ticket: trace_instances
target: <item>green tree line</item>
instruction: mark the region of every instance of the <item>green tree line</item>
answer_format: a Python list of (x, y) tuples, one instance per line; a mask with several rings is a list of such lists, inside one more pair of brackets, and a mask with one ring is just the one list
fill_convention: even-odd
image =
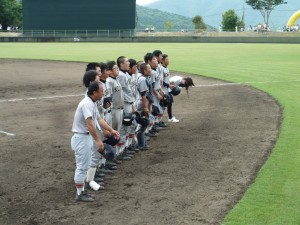
[(166, 31), (171, 31), (184, 29), (187, 30), (193, 30), (194, 28), (191, 18), (172, 13), (160, 11), (160, 10), (144, 7), (137, 5), (137, 24), (136, 29), (139, 30), (143, 30), (147, 27), (149, 28), (153, 27), (157, 30)]
[(0, 24), (2, 25), (2, 29), (6, 30), (5, 29), (9, 26), (20, 27), (22, 26), (22, 3), (21, 1), (13, 0), (0, 0)]

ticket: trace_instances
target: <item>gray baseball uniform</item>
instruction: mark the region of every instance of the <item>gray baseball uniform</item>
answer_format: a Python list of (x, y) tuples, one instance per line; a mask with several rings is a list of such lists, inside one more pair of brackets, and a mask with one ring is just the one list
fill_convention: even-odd
[(86, 119), (91, 117), (96, 127), (96, 121), (99, 117), (99, 114), (96, 103), (92, 101), (91, 97), (86, 96), (79, 104), (75, 113), (72, 129), (73, 135), (71, 139), (71, 147), (75, 154), (76, 166), (75, 174), (74, 178), (75, 184), (84, 184), (85, 179), (90, 165), (92, 150), (93, 142), (93, 138), (89, 134), (86, 123)]
[[(135, 98), (133, 93), (131, 81), (131, 77), (127, 72), (120, 70), (117, 79), (122, 87), (124, 98), (124, 113), (127, 114), (132, 114), (133, 112), (132, 108), (135, 101)], [(128, 138), (129, 138), (129, 134), (131, 134), (131, 139), (135, 131), (135, 125), (133, 124), (130, 126), (126, 126), (122, 124), (120, 132), (121, 140), (120, 142), (125, 144)]]
[(118, 131), (119, 133), (121, 128), (123, 116), (124, 99), (123, 94), (122, 87), (116, 78), (110, 77), (106, 80), (108, 95), (112, 97), (112, 104), (111, 111), (112, 121), (112, 125), (113, 129)]
[[(147, 78), (145, 76), (141, 75), (137, 80), (136, 85), (136, 103), (135, 101), (136, 108), (138, 113), (142, 114), (144, 111), (144, 105), (143, 105), (141, 93), (146, 92), (146, 97), (149, 91), (149, 82)], [(144, 133), (146, 129), (146, 127), (143, 127), (139, 124), (138, 123), (136, 130), (137, 137), (138, 143), (138, 147), (145, 147)]]
[[(152, 88), (159, 92), (161, 88), (161, 75), (159, 73), (160, 71), (158, 69), (154, 70), (152, 68), (151, 76), (150, 81), (151, 79)], [(159, 110), (159, 115), (157, 116), (161, 117), (163, 114), (163, 110), (159, 104), (159, 100), (157, 96), (155, 95), (153, 91), (152, 90), (153, 96), (153, 105), (157, 107)]]

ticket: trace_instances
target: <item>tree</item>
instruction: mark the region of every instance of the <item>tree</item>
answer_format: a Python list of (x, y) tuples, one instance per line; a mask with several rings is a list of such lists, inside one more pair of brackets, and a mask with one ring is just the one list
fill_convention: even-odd
[(193, 17), (192, 20), (193, 23), (195, 27), (195, 30), (199, 31), (204, 30), (206, 30), (207, 27), (205, 23), (204, 22), (203, 18), (202, 17), (198, 15), (198, 16)]
[(5, 29), (9, 26), (11, 25), (14, 26), (18, 26), (18, 27), (22, 26), (22, 6), (21, 1), (11, 0), (0, 0), (0, 23), (2, 24), (2, 28)]
[(241, 28), (239, 27), (243, 26), (243, 22), (237, 15), (233, 9), (226, 11), (222, 16), (222, 29), (225, 31), (235, 31), (236, 27)]
[(171, 31), (173, 26), (173, 22), (171, 21), (165, 21), (164, 24), (165, 31), (166, 30), (170, 32)]
[(264, 19), (264, 23), (268, 24), (270, 15), (272, 11), (273, 11), (275, 7), (282, 4), (284, 4), (288, 3), (283, 0), (245, 0), (245, 2), (255, 10), (259, 10)]

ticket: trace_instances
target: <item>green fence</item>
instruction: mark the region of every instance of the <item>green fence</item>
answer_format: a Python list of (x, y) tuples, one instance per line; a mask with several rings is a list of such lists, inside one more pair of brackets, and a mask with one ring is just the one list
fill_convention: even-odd
[(133, 30), (22, 30), (24, 31), (20, 31), (20, 36), (25, 37), (61, 37), (78, 38), (99, 37), (120, 37), (118, 38), (125, 37), (131, 37), (135, 36), (135, 31)]

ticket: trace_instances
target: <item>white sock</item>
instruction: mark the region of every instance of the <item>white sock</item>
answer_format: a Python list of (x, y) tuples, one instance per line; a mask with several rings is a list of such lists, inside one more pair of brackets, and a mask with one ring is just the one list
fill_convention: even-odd
[(116, 149), (116, 155), (120, 155), (121, 153), (121, 146), (118, 146), (117, 144)]
[(134, 142), (135, 144), (138, 143), (137, 136), (135, 134), (134, 138)]
[(96, 174), (96, 169), (94, 166), (93, 168), (89, 168), (87, 172), (87, 174), (86, 181), (89, 182), (94, 180), (95, 172)]
[(122, 154), (125, 148), (125, 144), (121, 146), (120, 147), (120, 154)]
[(147, 126), (145, 133), (148, 133), (150, 129), (150, 126)]
[(77, 195), (81, 195), (81, 194), (84, 190), (84, 184), (75, 184), (77, 192)]
[(103, 158), (101, 158), (101, 164), (105, 165), (106, 160), (103, 156)]
[(128, 147), (132, 144), (133, 138), (128, 138), (127, 144), (128, 142), (127, 147)]
[(124, 147), (125, 145), (125, 148), (129, 147), (129, 137), (126, 137), (126, 141)]

